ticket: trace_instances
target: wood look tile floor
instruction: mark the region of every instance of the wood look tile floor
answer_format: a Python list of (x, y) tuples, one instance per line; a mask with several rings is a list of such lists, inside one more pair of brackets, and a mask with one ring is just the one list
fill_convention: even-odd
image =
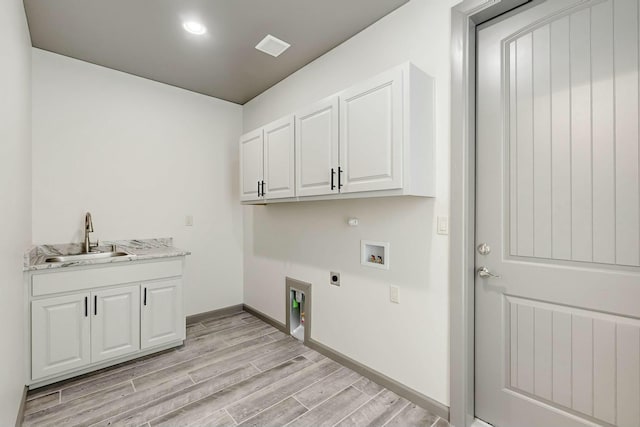
[(189, 426), (382, 426), (397, 427), (424, 426), (447, 427), (447, 422), (377, 384), (323, 356), (246, 312), (206, 320), (187, 326), (187, 339), (184, 346), (122, 364), (69, 380), (30, 391), (27, 398), (23, 425), (28, 426)]

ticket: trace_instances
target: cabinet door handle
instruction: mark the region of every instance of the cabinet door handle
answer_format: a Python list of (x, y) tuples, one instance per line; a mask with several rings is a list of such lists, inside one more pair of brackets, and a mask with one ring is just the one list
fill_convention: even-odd
[(94, 296), (94, 315), (97, 315), (97, 296), (98, 295)]
[(143, 303), (145, 307), (147, 304), (147, 289), (145, 286), (144, 290)]
[(331, 190), (333, 190), (335, 189), (334, 180), (335, 172), (334, 168), (331, 168)]
[(257, 182), (258, 192), (258, 197), (262, 196), (261, 195), (261, 190), (260, 185), (261, 187), (260, 181)]
[(343, 185), (341, 182), (341, 177), (343, 172), (345, 172), (340, 168), (342, 167), (338, 167), (338, 189), (340, 189), (344, 186)]
[(265, 181), (262, 181), (262, 197), (264, 197), (266, 193), (265, 192)]
[(85, 313), (85, 317), (88, 317), (88, 298), (89, 297), (85, 296), (84, 303), (85, 307), (84, 308)]

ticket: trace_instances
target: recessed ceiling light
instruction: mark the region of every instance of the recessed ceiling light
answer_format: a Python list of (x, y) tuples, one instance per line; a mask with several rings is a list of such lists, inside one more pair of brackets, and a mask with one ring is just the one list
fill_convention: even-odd
[(183, 28), (188, 32), (192, 34), (198, 35), (202, 35), (206, 33), (207, 29), (204, 25), (198, 22), (193, 21), (183, 22)]
[(290, 44), (287, 43), (269, 34), (259, 43), (254, 47), (257, 49), (272, 56), (277, 57), (290, 47)]

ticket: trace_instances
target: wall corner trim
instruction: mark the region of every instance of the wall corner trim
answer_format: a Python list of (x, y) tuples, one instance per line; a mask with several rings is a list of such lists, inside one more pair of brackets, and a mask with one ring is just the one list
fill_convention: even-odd
[(23, 391), (22, 397), (18, 411), (15, 426), (17, 427), (21, 427), (23, 424), (25, 409), (27, 398), (28, 387), (25, 384)]
[(286, 325), (265, 314), (246, 304), (243, 304), (243, 310), (253, 315), (263, 321), (269, 324), (282, 332), (288, 335), (289, 334), (286, 328)]

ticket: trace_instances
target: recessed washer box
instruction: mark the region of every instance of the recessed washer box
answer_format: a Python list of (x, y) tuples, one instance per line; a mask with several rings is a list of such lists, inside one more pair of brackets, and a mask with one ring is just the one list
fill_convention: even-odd
[(389, 269), (390, 251), (390, 244), (387, 242), (380, 242), (364, 240), (361, 240), (361, 264), (364, 266), (387, 270)]

